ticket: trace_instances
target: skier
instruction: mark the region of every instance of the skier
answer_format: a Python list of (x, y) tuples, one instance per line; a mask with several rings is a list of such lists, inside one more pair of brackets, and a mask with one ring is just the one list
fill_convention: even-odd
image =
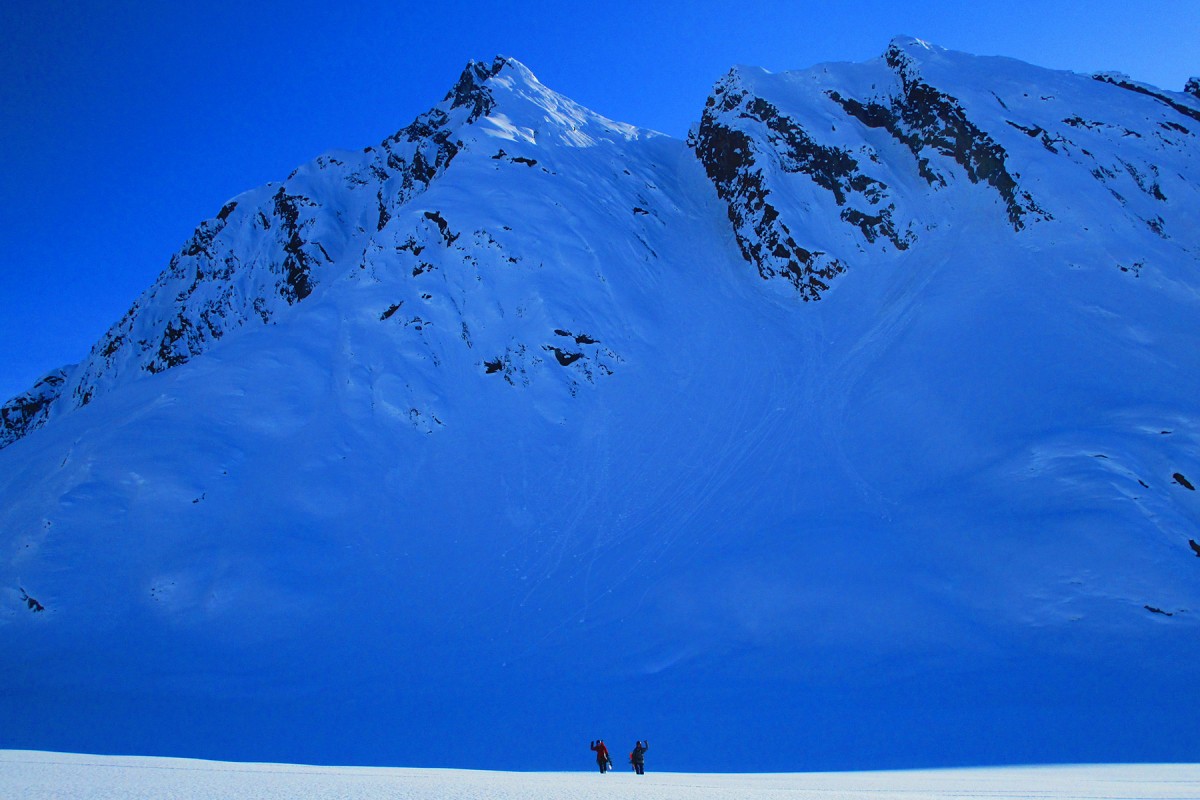
[(648, 741), (641, 741), (639, 740), (630, 755), (630, 760), (637, 775), (644, 775), (644, 755), (648, 748)]
[(600, 773), (603, 774), (611, 767), (611, 760), (606, 746), (602, 740), (596, 740), (591, 742), (590, 749), (596, 752), (596, 758)]

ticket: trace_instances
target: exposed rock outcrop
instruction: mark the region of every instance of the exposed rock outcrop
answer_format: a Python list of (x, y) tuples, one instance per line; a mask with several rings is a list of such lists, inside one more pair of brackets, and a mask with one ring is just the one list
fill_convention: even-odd
[(0, 407), (0, 448), (5, 447), (45, 423), (49, 417), (51, 406), (59, 397), (67, 375), (66, 369), (60, 368), (49, 373), (38, 380), (30, 390), (13, 398)]

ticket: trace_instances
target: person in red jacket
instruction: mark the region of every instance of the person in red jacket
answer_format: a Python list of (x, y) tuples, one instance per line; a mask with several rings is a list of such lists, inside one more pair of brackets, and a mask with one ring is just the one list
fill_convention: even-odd
[(611, 760), (606, 746), (602, 740), (591, 741), (590, 749), (596, 753), (596, 758), (600, 773), (604, 774), (611, 765)]

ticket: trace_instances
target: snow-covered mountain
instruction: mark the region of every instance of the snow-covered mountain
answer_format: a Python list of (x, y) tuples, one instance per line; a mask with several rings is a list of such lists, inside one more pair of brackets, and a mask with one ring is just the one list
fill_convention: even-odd
[(966, 763), (1193, 758), (1200, 568), (1188, 540), (1200, 537), (1200, 238), (1200, 98), (1109, 75), (1086, 76), (953, 52), (901, 37), (878, 60), (778, 74), (738, 67), (718, 82), (687, 142), (608, 120), (549, 90), (512, 58), (470, 64), (442, 102), (378, 146), (320, 156), (284, 180), (238, 195), (199, 227), (162, 274), (80, 364), (57, 370), (0, 409), (0, 711), (6, 746), (297, 761), (543, 768), (587, 764), (589, 739), (649, 738), (672, 769), (792, 769)]

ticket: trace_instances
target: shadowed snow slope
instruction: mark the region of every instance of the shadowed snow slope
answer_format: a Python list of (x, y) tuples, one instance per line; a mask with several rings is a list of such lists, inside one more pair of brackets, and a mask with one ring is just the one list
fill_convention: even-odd
[(721, 80), (687, 143), (604, 119), (549, 90), (512, 59), (470, 64), (443, 102), (376, 147), (323, 155), (284, 180), (237, 196), (205, 223), (82, 363), (54, 372), (0, 412), (0, 745), (288, 761), (546, 769), (577, 765), (589, 739), (651, 739), (654, 757), (678, 770), (795, 770), (979, 763), (1192, 760), (1199, 699), (1200, 566), (1187, 541), (1200, 535), (1200, 241), (1200, 101), (1190, 95), (951, 52), (902, 37), (878, 60), (775, 75), (740, 67)]

